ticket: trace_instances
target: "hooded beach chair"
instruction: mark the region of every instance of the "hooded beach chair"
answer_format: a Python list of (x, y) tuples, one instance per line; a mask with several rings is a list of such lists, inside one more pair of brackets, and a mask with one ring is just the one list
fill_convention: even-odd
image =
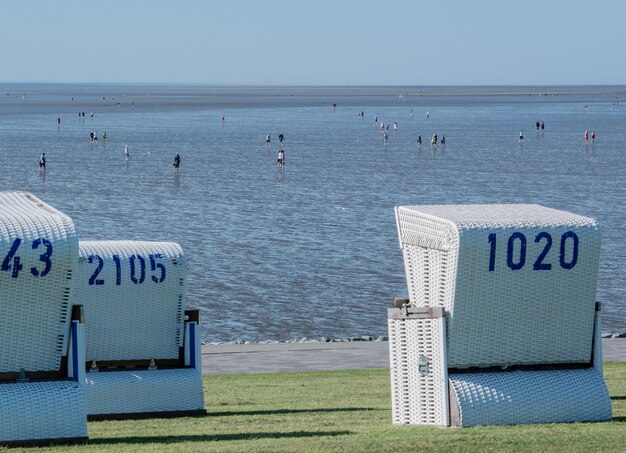
[(595, 300), (600, 248), (600, 233), (595, 220), (567, 212), (534, 205), (441, 205), (437, 206), (403, 206), (396, 208), (396, 219), (408, 286), (409, 300), (397, 300), (388, 317), (393, 424), (456, 426), (599, 421), (611, 419), (611, 403), (602, 375), (600, 306)]
[(72, 287), (76, 274), (78, 255), (78, 239), (71, 219), (31, 194), (19, 192), (1, 192), (0, 197), (0, 298), (1, 304), (0, 327), (0, 445), (42, 445), (59, 442), (63, 443), (80, 442), (87, 440), (87, 423), (84, 394), (84, 337), (80, 307), (73, 307)]
[(79, 245), (77, 299), (85, 308), (86, 344), (86, 390), (87, 412), (90, 419), (196, 415), (205, 414), (200, 359), (201, 355), (198, 311), (185, 311), (186, 260), (180, 245), (169, 242), (115, 241), (81, 241)]

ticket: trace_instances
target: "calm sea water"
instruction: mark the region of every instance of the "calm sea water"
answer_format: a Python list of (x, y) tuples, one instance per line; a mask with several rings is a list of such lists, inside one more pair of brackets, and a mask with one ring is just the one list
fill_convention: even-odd
[[(43, 85), (0, 85), (0, 188), (30, 191), (73, 217), (81, 239), (173, 240), (182, 244), (189, 262), (188, 303), (202, 310), (204, 335), (208, 341), (279, 339), (327, 336), (386, 335), (386, 311), (394, 297), (407, 295), (402, 259), (397, 240), (393, 206), (405, 204), (448, 203), (536, 203), (593, 217), (602, 225), (603, 237), (598, 296), (604, 307), (604, 331), (626, 331), (626, 226), (624, 173), (626, 169), (626, 109), (613, 104), (619, 97), (626, 98), (626, 87), (507, 87), (267, 88)], [(283, 132), (287, 165), (282, 171), (276, 168), (278, 134)], [(388, 123), (398, 122), (397, 133), (390, 126), (386, 146), (373, 118)], [(433, 132), (446, 135), (446, 148), (427, 145)], [(90, 144), (89, 131), (107, 132), (107, 143)], [(176, 151), (182, 156), (180, 175), (173, 175), (171, 163)], [(44, 174), (36, 168), (40, 152), (46, 152), (48, 167)], [(583, 144), (584, 129), (598, 133), (594, 144)], [(545, 133), (535, 133), (535, 121), (545, 121)], [(425, 142), (421, 149), (415, 146), (419, 132)], [(272, 148), (263, 146), (268, 132), (272, 138)], [(129, 147), (130, 161), (122, 158), (126, 143)], [(519, 130), (524, 130), (525, 143), (518, 143)]]

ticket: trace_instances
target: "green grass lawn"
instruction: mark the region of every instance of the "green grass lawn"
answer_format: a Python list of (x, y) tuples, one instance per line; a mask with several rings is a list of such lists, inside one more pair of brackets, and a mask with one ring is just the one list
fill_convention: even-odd
[(90, 438), (89, 446), (62, 446), (37, 450), (137, 451), (399, 451), (603, 451), (626, 451), (626, 363), (605, 363), (605, 374), (613, 405), (613, 421), (605, 423), (538, 425), (452, 429), (421, 427), (395, 427), (391, 422), (389, 370), (381, 370), (244, 375), (208, 376), (204, 378), (206, 405), (209, 412), (207, 417), (191, 418), (90, 422), (88, 427)]

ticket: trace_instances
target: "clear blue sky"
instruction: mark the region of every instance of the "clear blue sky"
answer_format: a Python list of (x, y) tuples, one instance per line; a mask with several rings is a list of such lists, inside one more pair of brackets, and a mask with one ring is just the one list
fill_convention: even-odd
[(405, 84), (409, 85), (520, 84), (626, 84), (626, 60), (622, 50), (626, 40), (626, 2), (618, 0), (577, 1), (547, 0), (432, 0), (428, 1), (312, 0), (205, 0), (152, 1), (144, 0), (18, 0), (1, 2), (0, 27), (0, 82), (73, 82), (247, 84), (300, 85)]

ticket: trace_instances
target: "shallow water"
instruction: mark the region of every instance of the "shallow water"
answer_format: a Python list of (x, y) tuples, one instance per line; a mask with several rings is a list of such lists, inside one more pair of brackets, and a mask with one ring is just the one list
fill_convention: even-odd
[[(81, 239), (142, 239), (179, 241), (189, 261), (188, 304), (203, 311), (203, 330), (208, 341), (279, 339), (322, 336), (386, 335), (386, 309), (395, 297), (407, 294), (392, 207), (404, 204), (449, 203), (536, 203), (593, 217), (600, 222), (603, 237), (598, 299), (603, 303), (605, 331), (626, 331), (626, 284), (623, 271), (626, 261), (624, 164), (626, 149), (626, 113), (612, 104), (626, 87), (550, 89), (559, 96), (541, 96), (536, 93), (508, 96), (528, 88), (450, 88), (451, 97), (442, 88), (319, 88), (133, 87), (0, 85), (0, 157), (4, 163), (0, 176), (2, 190), (29, 190), (73, 217)], [(275, 165), (279, 132), (285, 133), (286, 168), (281, 172)], [(374, 116), (387, 123), (399, 122), (397, 133), (390, 127), (387, 147), (374, 124)], [(433, 149), (426, 144), (434, 131), (446, 135), (447, 145)], [(90, 144), (89, 131), (107, 132), (107, 143)], [(171, 163), (176, 151), (182, 155), (180, 176), (173, 175)], [(49, 166), (44, 174), (36, 168), (40, 152), (45, 151)], [(595, 144), (582, 142), (585, 128), (598, 134)], [(544, 134), (534, 131), (536, 120), (545, 120)], [(130, 161), (123, 160), (124, 144), (129, 145)], [(421, 133), (425, 145), (416, 148), (416, 134)], [(270, 132), (273, 146), (265, 148), (264, 138)], [(526, 141), (520, 145), (516, 137), (524, 129)], [(78, 118), (78, 111), (87, 112), (84, 120)]]

